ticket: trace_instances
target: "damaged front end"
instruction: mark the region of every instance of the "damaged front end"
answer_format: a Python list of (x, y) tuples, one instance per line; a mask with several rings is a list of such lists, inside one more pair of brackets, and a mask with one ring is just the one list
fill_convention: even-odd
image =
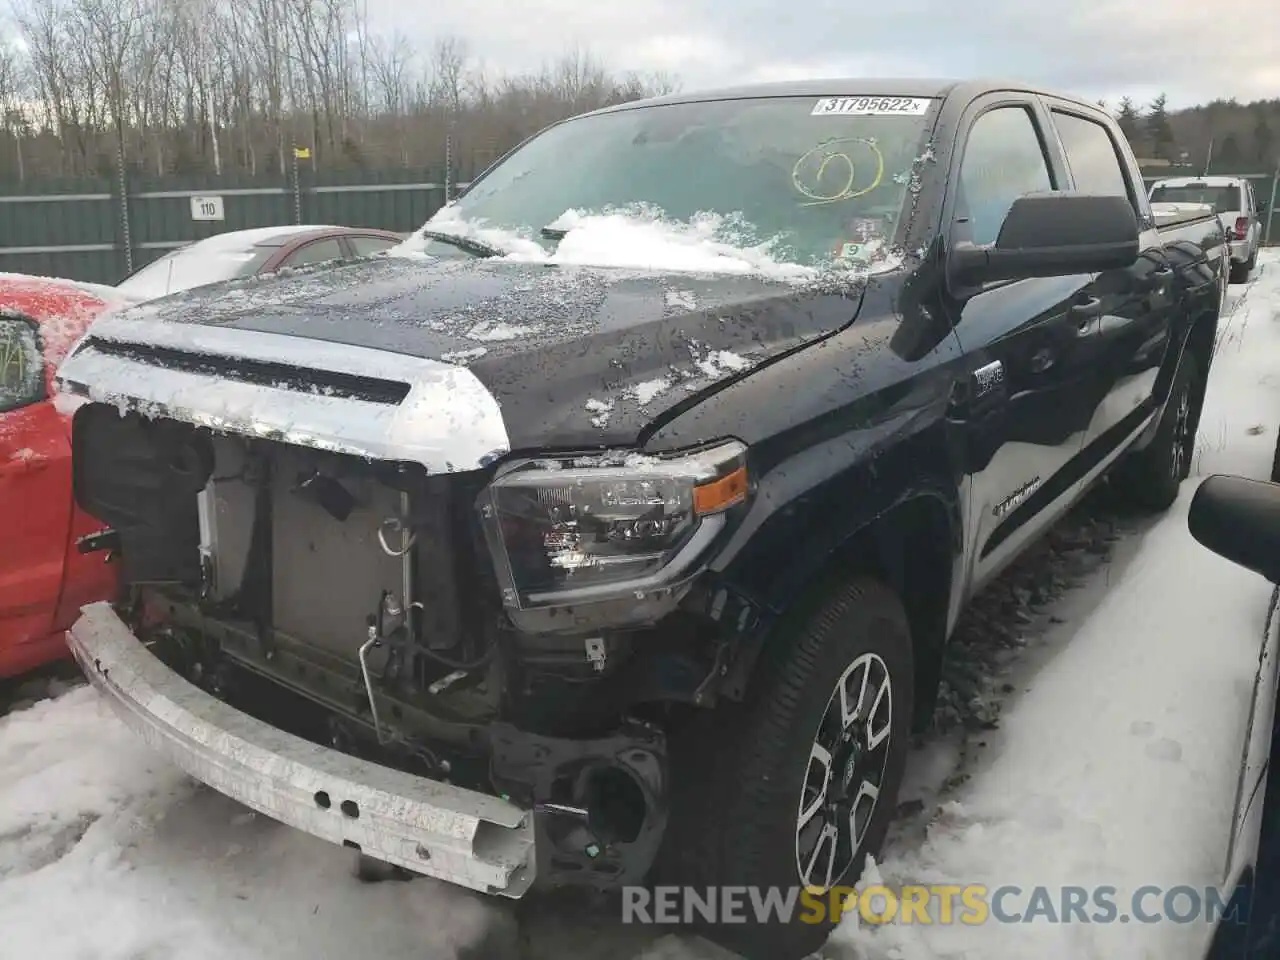
[(111, 529), (81, 547), (114, 555), (131, 594), (128, 605), (89, 608), (69, 638), (86, 671), (131, 726), (199, 779), (281, 821), (395, 864), (488, 892), (520, 897), (533, 882), (610, 885), (640, 882), (654, 859), (667, 818), (669, 705), (699, 701), (722, 648), (700, 607), (694, 579), (746, 488), (741, 446), (731, 443), (672, 461), (584, 458), (510, 460), (498, 404), (463, 367), (344, 346), (213, 328), (178, 335), (164, 323), (113, 316), (95, 329), (60, 370), (61, 389), (79, 398), (72, 428), (76, 501)]

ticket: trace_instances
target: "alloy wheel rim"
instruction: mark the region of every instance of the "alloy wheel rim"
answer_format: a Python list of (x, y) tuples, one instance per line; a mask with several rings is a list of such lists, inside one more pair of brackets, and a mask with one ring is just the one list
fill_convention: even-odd
[(842, 673), (828, 701), (811, 747), (802, 788), (796, 827), (796, 866), (802, 883), (812, 888), (828, 891), (850, 872), (862, 847), (875, 812), (884, 782), (892, 740), (892, 681), (884, 660), (874, 653), (858, 656)]
[(1190, 386), (1184, 388), (1179, 396), (1175, 410), (1171, 463), (1171, 470), (1174, 480), (1180, 480), (1184, 478), (1189, 457), (1188, 452), (1188, 437), (1190, 422)]

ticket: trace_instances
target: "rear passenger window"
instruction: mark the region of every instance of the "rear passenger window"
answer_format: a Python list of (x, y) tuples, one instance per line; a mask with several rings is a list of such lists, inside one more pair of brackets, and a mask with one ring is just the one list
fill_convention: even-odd
[(322, 239), (304, 245), (287, 257), (282, 266), (289, 267), (296, 267), (341, 259), (342, 251), (338, 241), (334, 239)]
[(1127, 197), (1133, 201), (1115, 144), (1107, 128), (1100, 123), (1072, 115), (1054, 111), (1053, 116), (1077, 190), (1083, 193)]
[(368, 236), (350, 236), (349, 241), (353, 249), (354, 257), (369, 257), (398, 245), (399, 241), (384, 238)]
[(955, 216), (968, 219), (973, 243), (981, 245), (994, 243), (1013, 201), (1028, 193), (1053, 190), (1049, 167), (1037, 129), (1029, 111), (1022, 107), (1001, 107), (981, 115), (971, 129), (961, 164)]

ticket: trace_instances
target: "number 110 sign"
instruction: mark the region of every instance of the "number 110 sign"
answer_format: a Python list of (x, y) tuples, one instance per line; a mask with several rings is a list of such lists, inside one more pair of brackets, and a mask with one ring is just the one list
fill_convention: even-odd
[(194, 196), (190, 198), (191, 212), (191, 220), (196, 221), (225, 221), (223, 198), (219, 196)]

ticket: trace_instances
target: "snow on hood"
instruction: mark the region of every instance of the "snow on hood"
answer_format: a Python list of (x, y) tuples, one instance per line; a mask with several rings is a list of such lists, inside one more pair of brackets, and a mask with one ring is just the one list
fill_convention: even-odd
[[(517, 232), (461, 217), (455, 206), (443, 207), (406, 241), (386, 252), (386, 256), (424, 257), (429, 240), (423, 231), (437, 231), (476, 241), (508, 252), (498, 259), (519, 262), (592, 267), (632, 269), (668, 273), (755, 275), (769, 280), (804, 283), (819, 278), (821, 269), (789, 262), (780, 258), (778, 238), (739, 246), (751, 232), (740, 219), (712, 213), (700, 214), (685, 222), (666, 219), (658, 212), (639, 205), (632, 208), (595, 213), (569, 209), (546, 227), (566, 234), (550, 253), (544, 245)], [(849, 264), (860, 273), (880, 272), (900, 265), (901, 259), (883, 250), (876, 250), (870, 259)]]

